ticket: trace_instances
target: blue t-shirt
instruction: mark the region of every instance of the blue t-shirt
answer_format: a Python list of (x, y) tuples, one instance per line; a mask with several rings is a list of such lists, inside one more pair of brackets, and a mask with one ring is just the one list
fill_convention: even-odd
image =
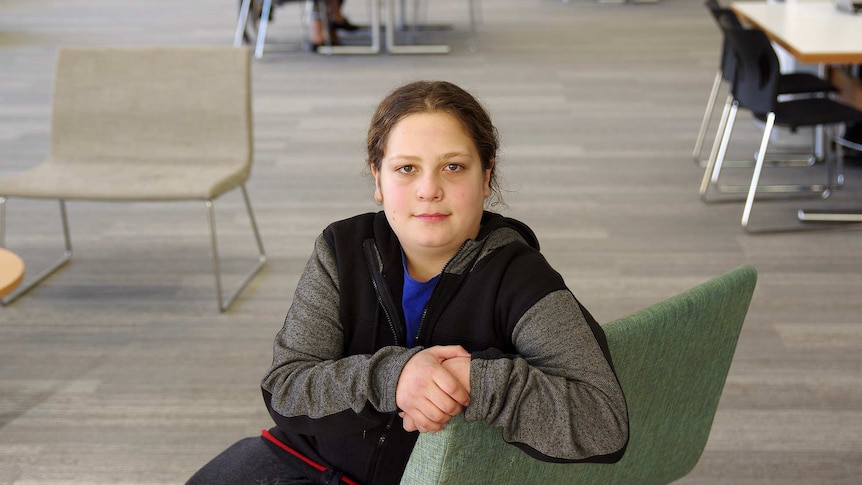
[(405, 261), (404, 268), (404, 281), (402, 302), (402, 306), (406, 322), (406, 333), (407, 337), (406, 344), (408, 348), (412, 348), (418, 332), (424, 310), (427, 303), (439, 278), (439, 274), (426, 282), (420, 282), (409, 276)]

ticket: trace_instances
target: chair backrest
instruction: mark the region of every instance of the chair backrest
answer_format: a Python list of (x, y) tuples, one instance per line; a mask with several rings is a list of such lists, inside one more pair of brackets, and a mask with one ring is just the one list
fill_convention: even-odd
[[(721, 7), (716, 0), (707, 0), (706, 6), (719, 26), (726, 25), (734, 25), (742, 29), (741, 23), (735, 13), (730, 9)], [(727, 38), (723, 36), (721, 59), (720, 63), (722, 76), (727, 82), (732, 82), (735, 76), (736, 64), (736, 60), (731, 47)]]
[(781, 73), (779, 61), (772, 45), (765, 33), (758, 29), (747, 29), (732, 25), (725, 20), (722, 24), (722, 30), (730, 45), (737, 62), (735, 75), (732, 81), (732, 91), (740, 106), (761, 115), (774, 111), (777, 101), (779, 80)]
[(442, 432), (421, 434), (402, 478), (402, 484), (523, 484), (527, 483), (604, 484), (665, 484), (684, 476), (695, 466), (704, 448), (756, 282), (756, 270), (750, 266), (742, 266), (665, 301), (604, 326), (615, 367), (628, 403), (630, 419), (630, 441), (624, 457), (617, 464), (554, 464), (537, 461), (503, 441), (500, 430), (482, 423), (468, 423), (459, 417), (452, 420)]
[(129, 163), (185, 163), (250, 165), (252, 156), (252, 138), (250, 56), (248, 49), (218, 46), (160, 47), (65, 47), (60, 50), (56, 72), (51, 131), (50, 161), (54, 163), (78, 163), (90, 161)]

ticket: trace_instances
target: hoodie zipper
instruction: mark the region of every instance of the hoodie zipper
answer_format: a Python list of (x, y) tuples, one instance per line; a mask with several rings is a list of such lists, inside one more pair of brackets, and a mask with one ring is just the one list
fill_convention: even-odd
[[(418, 343), (428, 310), (429, 307), (435, 296), (439, 292), (438, 289), (440, 283), (439, 279), (420, 316), (420, 320), (413, 343), (413, 347)], [(451, 258), (447, 262), (441, 270), (440, 275), (441, 281), (443, 276), (454, 260), (456, 260), (458, 256), (470, 240), (466, 240), (459, 248), (455, 255)]]
[[(386, 288), (381, 286), (382, 282), (378, 280), (382, 277), (382, 262), (376, 250), (376, 246), (370, 241), (366, 241), (363, 245), (365, 250), (364, 252), (371, 280), (378, 302), (382, 308), (383, 312), (396, 344), (400, 343), (399, 335), (389, 307), (391, 304), (384, 296), (385, 291), (389, 297), (388, 300), (392, 299)], [(373, 264), (372, 256), (376, 261), (376, 265)]]

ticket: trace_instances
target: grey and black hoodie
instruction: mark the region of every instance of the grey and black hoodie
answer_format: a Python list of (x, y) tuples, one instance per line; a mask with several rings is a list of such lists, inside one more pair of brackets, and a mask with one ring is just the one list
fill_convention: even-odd
[(629, 438), (626, 403), (614, 373), (602, 330), (540, 253), (534, 233), (520, 221), (485, 212), (478, 238), (466, 241), (444, 268), (428, 303), (413, 347), (407, 348), (401, 300), (404, 273), (400, 245), (382, 212), (361, 215), (331, 224), (316, 241), (314, 251), (301, 277), (282, 329), (275, 338), (273, 364), (262, 382), (263, 397), (277, 426), (270, 431), (280, 439), (313, 460), (336, 469), (362, 484), (398, 484), (419, 432), (404, 432), (395, 399), (396, 384), (406, 362), (421, 349), (437, 345), (461, 345), (472, 354), (470, 374), (471, 401), (464, 412), (467, 421), (483, 421), (502, 428), (504, 439), (540, 460), (555, 462), (615, 462), (621, 457)]

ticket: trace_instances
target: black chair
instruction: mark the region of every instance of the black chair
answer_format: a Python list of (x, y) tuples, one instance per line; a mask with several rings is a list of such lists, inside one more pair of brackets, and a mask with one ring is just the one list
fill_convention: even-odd
[[(701, 158), (703, 145), (721, 85), (725, 83), (730, 85), (734, 76), (737, 62), (727, 39), (723, 38), (721, 60), (714, 80), (693, 152), (693, 160), (700, 166), (706, 165), (707, 161)], [(786, 73), (779, 76), (778, 89), (779, 94), (812, 94), (817, 95), (830, 92), (837, 92), (837, 88), (825, 80), (811, 73)], [(740, 28), (742, 26), (736, 14), (730, 9), (721, 7), (717, 0), (707, 0), (706, 6), (719, 26), (723, 23)], [(732, 101), (732, 94), (729, 93), (717, 130), (716, 141), (720, 135), (723, 131), (730, 105)], [(714, 156), (718, 144), (714, 142), (709, 156)], [(701, 196), (707, 190), (702, 185)], [(745, 165), (751, 165), (750, 161)]]
[[(737, 60), (731, 91), (733, 99), (726, 126), (723, 132), (717, 160), (710, 159), (705, 176), (712, 172), (713, 178), (717, 181), (721, 167), (722, 157), (730, 138), (736, 113), (739, 108), (749, 110), (756, 119), (763, 121), (765, 125), (745, 203), (741, 222), (743, 227), (748, 229), (750, 217), (758, 187), (770, 136), (775, 125), (787, 127), (794, 130), (800, 127), (817, 126), (828, 127), (862, 121), (862, 111), (827, 97), (813, 97), (786, 101), (780, 100), (778, 87), (781, 77), (778, 59), (766, 34), (762, 30), (741, 28), (731, 22), (722, 22), (721, 27)], [(820, 192), (823, 197), (828, 197), (832, 189), (841, 184), (841, 145), (837, 144), (834, 156), (827, 157), (827, 181), (823, 186), (815, 185), (808, 186), (809, 192)], [(796, 191), (804, 190), (806, 186), (776, 186), (775, 190)]]

